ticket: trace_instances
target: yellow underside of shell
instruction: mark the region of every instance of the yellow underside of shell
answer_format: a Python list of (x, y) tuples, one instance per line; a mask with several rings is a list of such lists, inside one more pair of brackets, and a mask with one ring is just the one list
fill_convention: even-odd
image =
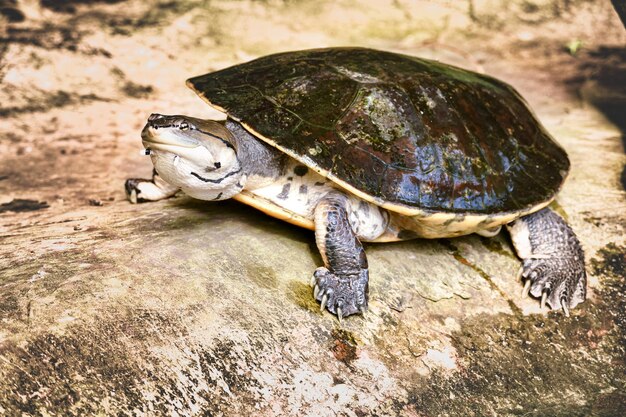
[(271, 216), (295, 225), (301, 227), (311, 230), (315, 229), (313, 220), (289, 211), (264, 198), (245, 190), (244, 190), (233, 197), (233, 199), (255, 208)]
[[(546, 206), (550, 202), (534, 207), (530, 210), (491, 216), (465, 215), (461, 216), (447, 213), (437, 213), (426, 218), (418, 216), (405, 216), (394, 213), (387, 231), (370, 242), (390, 242), (406, 240), (417, 237), (422, 238), (436, 238), (455, 237), (492, 229), (511, 222), (518, 218), (538, 210)], [(292, 212), (264, 198), (245, 190), (232, 198), (238, 201), (255, 208), (268, 215), (306, 229), (315, 230), (314, 220), (310, 219)], [(412, 232), (414, 236), (408, 237), (404, 232), (408, 231)]]

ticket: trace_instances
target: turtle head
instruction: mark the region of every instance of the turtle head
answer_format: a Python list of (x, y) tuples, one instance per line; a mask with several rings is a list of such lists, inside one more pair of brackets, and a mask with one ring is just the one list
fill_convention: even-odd
[(193, 118), (188, 116), (151, 114), (141, 134), (143, 145), (150, 156), (157, 172), (167, 182), (182, 189), (186, 193), (193, 197), (205, 200), (221, 200), (229, 198), (241, 191), (246, 180), (237, 157), (236, 143), (230, 131), (221, 122)]

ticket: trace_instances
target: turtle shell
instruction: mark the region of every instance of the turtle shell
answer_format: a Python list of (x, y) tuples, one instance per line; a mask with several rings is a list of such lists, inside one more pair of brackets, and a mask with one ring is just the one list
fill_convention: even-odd
[(563, 183), (570, 165), (565, 151), (556, 143), (533, 115), (519, 94), (508, 84), (487, 76), (430, 60), (392, 53), (360, 48), (330, 48), (276, 54), (187, 80), (188, 85), (209, 103), (245, 126), (251, 133), (319, 172), (349, 191), (377, 204), (407, 215), (440, 212), (489, 214), (530, 210), (552, 199)]

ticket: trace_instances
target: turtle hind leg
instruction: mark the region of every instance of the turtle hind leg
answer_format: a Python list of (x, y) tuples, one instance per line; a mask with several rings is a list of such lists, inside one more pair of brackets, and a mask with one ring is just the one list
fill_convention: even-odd
[(584, 261), (584, 253), (579, 241), (573, 231), (561, 217), (549, 209), (545, 208), (537, 212), (519, 219), (507, 226), (518, 255), (524, 261), (520, 271), (521, 278), (525, 280), (523, 295), (529, 293), (536, 297), (541, 297), (541, 305), (549, 304), (552, 309), (562, 308), (565, 314), (569, 316), (569, 310), (585, 300), (586, 294), (586, 273)]
[(140, 203), (148, 201), (156, 201), (173, 196), (179, 189), (169, 184), (162, 179), (154, 169), (152, 179), (141, 179), (135, 178), (127, 179), (125, 183), (125, 190), (128, 200), (132, 203)]
[(322, 199), (315, 208), (315, 222), (316, 242), (323, 259), (325, 266), (317, 269), (312, 280), (312, 284), (315, 288), (314, 293), (315, 299), (321, 303), (321, 309), (327, 308), (331, 313), (337, 314), (339, 319), (348, 315), (365, 312), (368, 302), (368, 266), (365, 252), (361, 243), (352, 228), (349, 218), (349, 206), (347, 197), (339, 193), (332, 193)]

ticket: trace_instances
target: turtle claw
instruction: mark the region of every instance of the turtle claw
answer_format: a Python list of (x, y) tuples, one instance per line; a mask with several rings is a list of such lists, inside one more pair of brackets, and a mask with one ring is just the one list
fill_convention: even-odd
[(368, 273), (367, 269), (363, 269), (359, 274), (347, 275), (337, 275), (329, 271), (327, 268), (321, 267), (316, 270), (314, 274), (315, 283), (314, 294), (315, 299), (320, 302), (320, 310), (323, 311), (326, 309), (330, 312), (337, 315), (340, 321), (349, 315), (363, 313), (367, 307), (367, 287)]
[(138, 187), (139, 183), (144, 182), (149, 182), (150, 180), (132, 178), (126, 180), (125, 185), (125, 189), (126, 195), (128, 199), (132, 204), (136, 204), (141, 203), (147, 201), (140, 197), (137, 197), (140, 192)]
[(323, 312), (326, 306), (327, 300), (328, 300), (328, 296), (326, 294), (324, 295), (323, 295), (321, 300), (320, 307), (320, 311), (322, 311)]
[(527, 298), (529, 293), (532, 282), (533, 281), (529, 279), (527, 280), (526, 281), (524, 287), (522, 290), (521, 295), (522, 298)]
[(565, 316), (568, 317), (570, 316), (569, 309), (567, 305), (567, 301), (564, 297), (562, 298), (561, 299), (561, 305)]

